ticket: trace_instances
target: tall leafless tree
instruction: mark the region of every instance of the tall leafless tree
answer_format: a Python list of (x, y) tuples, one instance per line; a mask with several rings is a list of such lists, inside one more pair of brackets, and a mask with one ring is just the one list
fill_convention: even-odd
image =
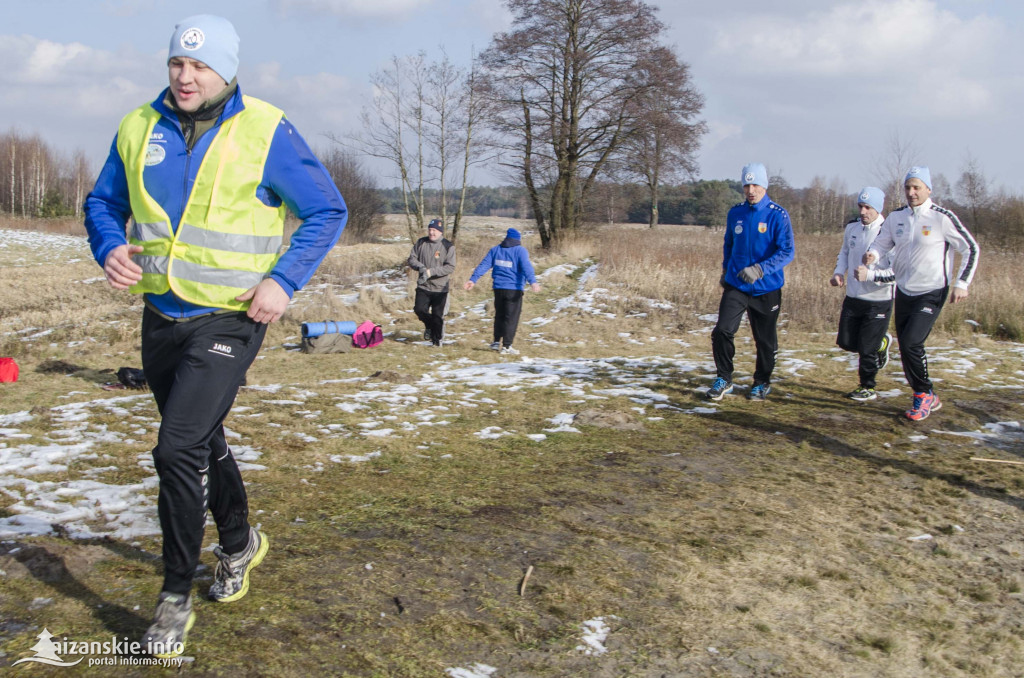
[(639, 126), (638, 116), (644, 100), (657, 85), (643, 75), (645, 64), (652, 61), (664, 28), (653, 7), (639, 0), (504, 0), (513, 17), (512, 30), (496, 35), (490, 47), (482, 54), (483, 78), (496, 111), (491, 120), (505, 152), (503, 164), (525, 184), (543, 246), (550, 247), (564, 232), (581, 226), (581, 208), (595, 183)]
[(664, 183), (669, 183), (685, 175), (692, 179), (697, 170), (696, 156), (701, 136), (708, 130), (705, 123), (695, 120), (703, 106), (703, 98), (692, 85), (687, 64), (680, 62), (673, 51), (663, 46), (654, 49), (637, 64), (637, 78), (646, 81), (648, 88), (633, 102), (635, 125), (623, 144), (621, 163), (629, 175), (639, 178), (646, 190), (650, 201), (649, 226), (653, 229), (659, 222), (659, 188)]

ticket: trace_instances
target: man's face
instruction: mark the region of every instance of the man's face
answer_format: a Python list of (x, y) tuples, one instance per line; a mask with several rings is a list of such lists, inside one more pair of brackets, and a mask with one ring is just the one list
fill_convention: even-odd
[(428, 228), (428, 237), (431, 242), (436, 242), (443, 237), (443, 232), (435, 228)]
[(225, 90), (228, 85), (219, 74), (200, 61), (185, 57), (172, 57), (168, 63), (170, 90), (180, 110), (187, 112), (194, 112), (199, 109), (202, 104), (214, 98)]
[(743, 186), (744, 195), (748, 204), (752, 205), (757, 203), (766, 195), (766, 188), (756, 184), (748, 184)]
[(863, 203), (859, 203), (860, 220), (864, 225), (868, 225), (877, 219), (879, 215), (879, 212), (869, 205)]
[(922, 205), (930, 196), (931, 191), (924, 182), (916, 178), (911, 178), (906, 181), (904, 185), (907, 204), (912, 207), (916, 207)]

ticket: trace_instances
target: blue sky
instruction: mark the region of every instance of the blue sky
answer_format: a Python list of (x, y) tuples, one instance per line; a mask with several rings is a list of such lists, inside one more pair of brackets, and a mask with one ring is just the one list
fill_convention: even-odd
[[(877, 165), (885, 158), (894, 135), (919, 150), (913, 159), (954, 182), (970, 154), (995, 186), (1024, 194), (1024, 142), (1017, 113), (1024, 109), (1024, 3), (1007, 0), (731, 0), (727, 2), (659, 1), (661, 19), (669, 25), (665, 38), (691, 67), (695, 85), (707, 97), (704, 118), (710, 127), (699, 156), (701, 178), (736, 178), (743, 163), (761, 161), (799, 187), (818, 176), (843, 181), (850, 192), (879, 181)], [(391, 58), (423, 49), (435, 57), (442, 44), (453, 60), (464, 63), (510, 23), (500, 0), (177, 0), (4, 0), (0, 39), (0, 129), (34, 133), (65, 153), (83, 149), (98, 170), (122, 114), (155, 96), (166, 84), (166, 49), (174, 24), (191, 13), (220, 13), (233, 21), (241, 37), (240, 83), (244, 91), (280, 105), (314, 147), (326, 145), (325, 132), (341, 135), (358, 129), (359, 111), (369, 101), (369, 75)]]

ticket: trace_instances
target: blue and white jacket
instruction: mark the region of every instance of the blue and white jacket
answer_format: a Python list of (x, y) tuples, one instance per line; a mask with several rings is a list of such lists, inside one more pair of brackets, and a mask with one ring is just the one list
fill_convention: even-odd
[[(795, 252), (794, 238), (789, 216), (785, 209), (772, 201), (766, 194), (758, 203), (751, 205), (746, 202), (733, 206), (728, 213), (723, 252), (723, 278), (725, 283), (747, 294), (759, 296), (782, 288), (785, 283), (783, 268), (794, 260)], [(764, 276), (753, 283), (746, 283), (738, 275), (741, 270), (754, 264), (760, 264)]]
[(493, 289), (523, 290), (526, 283), (533, 284), (537, 282), (533, 265), (530, 260), (527, 249), (521, 245), (519, 240), (505, 239), (502, 243), (490, 249), (473, 272), (470, 278), (471, 282), (476, 283), (488, 270), (492, 270)]
[[(283, 202), (303, 223), (291, 237), (287, 251), (281, 256), (270, 275), (290, 297), (307, 283), (327, 253), (336, 243), (347, 221), (348, 213), (343, 199), (327, 171), (289, 121), (283, 117), (273, 138), (258, 191), (259, 200), (275, 208)], [(153, 164), (147, 164), (143, 175), (146, 191), (165, 209), (175, 229), (179, 223), (203, 159), (222, 122), (244, 109), (241, 88), (226, 103), (215, 126), (198, 138), (189, 151), (177, 114), (164, 104), (167, 89), (150, 105), (162, 115), (150, 139), (151, 145), (163, 150), (152, 153)], [(84, 201), (85, 222), (94, 259), (102, 266), (113, 249), (126, 243), (126, 225), (131, 215), (130, 200), (124, 165), (118, 152), (116, 135), (93, 190)], [(161, 295), (146, 295), (148, 302), (169, 317), (189, 317), (217, 310), (185, 302), (170, 291)]]

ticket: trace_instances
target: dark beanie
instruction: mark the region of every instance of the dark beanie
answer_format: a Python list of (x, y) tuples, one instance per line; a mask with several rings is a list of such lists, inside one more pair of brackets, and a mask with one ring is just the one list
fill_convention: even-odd
[(444, 232), (444, 222), (440, 219), (434, 219), (428, 223), (428, 229), (434, 229)]

